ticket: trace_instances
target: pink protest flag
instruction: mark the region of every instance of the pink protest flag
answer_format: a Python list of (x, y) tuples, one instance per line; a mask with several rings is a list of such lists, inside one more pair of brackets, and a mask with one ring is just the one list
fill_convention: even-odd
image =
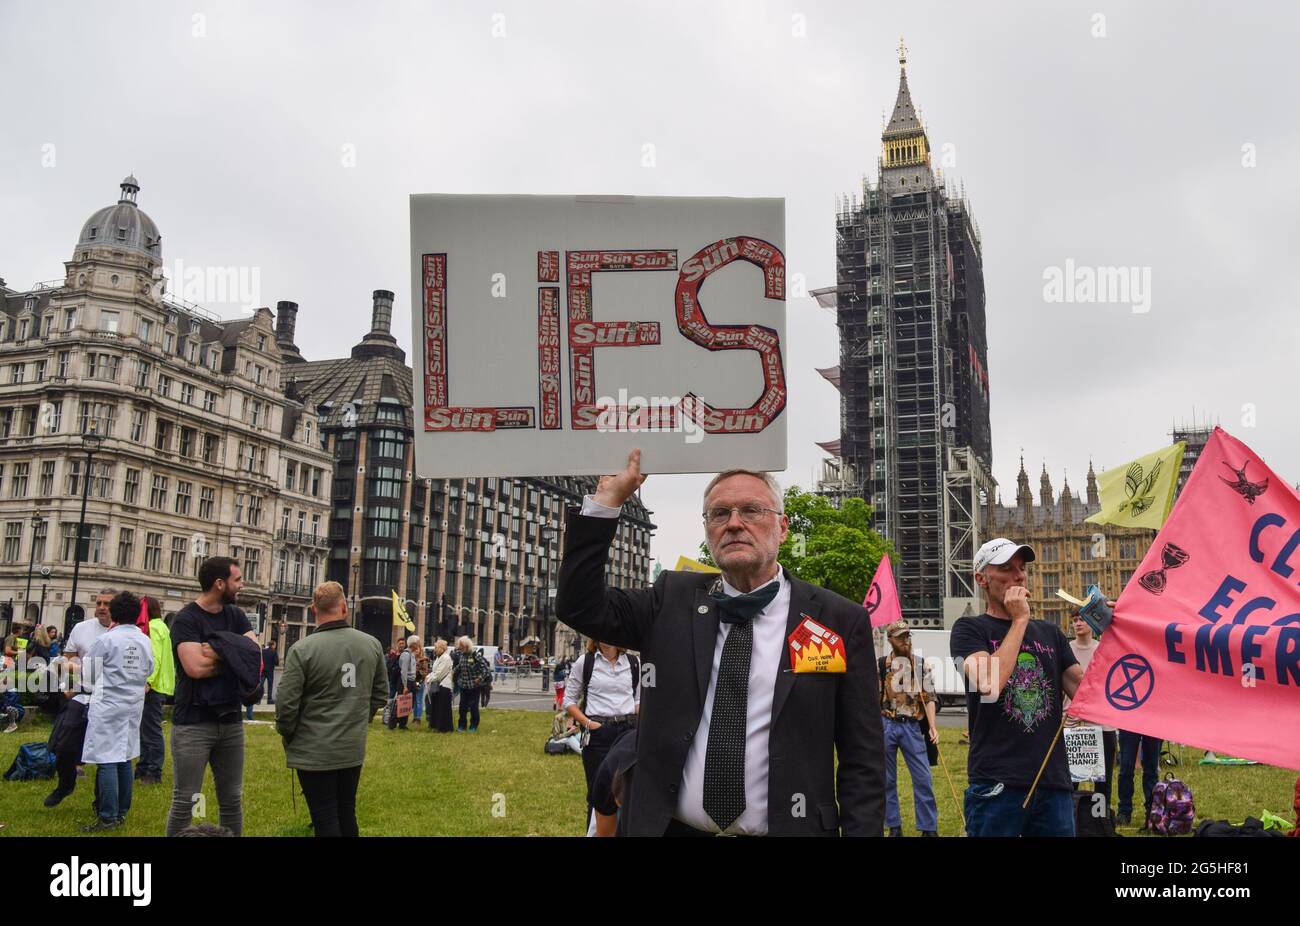
[(141, 598), (141, 607), (137, 618), (136, 625), (141, 631), (147, 635), (149, 634), (149, 611), (147, 598)]
[(1287, 768), (1300, 769), (1300, 584), (1300, 496), (1243, 443), (1216, 427), (1171, 514), (1117, 602), (1112, 623), (1102, 638), (1069, 711), (1075, 716), (1131, 731)]
[(876, 571), (863, 603), (871, 619), (871, 626), (875, 628), (885, 626), (903, 619), (889, 556), (885, 554)]

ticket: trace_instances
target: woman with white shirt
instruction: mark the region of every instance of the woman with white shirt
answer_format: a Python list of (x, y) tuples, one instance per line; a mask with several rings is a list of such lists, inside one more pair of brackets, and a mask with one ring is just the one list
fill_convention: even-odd
[(587, 787), (587, 819), (590, 820), (592, 808), (591, 795), (596, 776), (605, 757), (615, 743), (635, 726), (639, 707), (639, 665), (637, 659), (620, 648), (589, 639), (586, 653), (574, 663), (566, 681), (564, 698), (565, 710), (585, 731), (582, 755)]
[(441, 733), (451, 733), (454, 729), (452, 710), (453, 663), (445, 640), (438, 639), (434, 646), (434, 658), (426, 684), (429, 694), (428, 729)]

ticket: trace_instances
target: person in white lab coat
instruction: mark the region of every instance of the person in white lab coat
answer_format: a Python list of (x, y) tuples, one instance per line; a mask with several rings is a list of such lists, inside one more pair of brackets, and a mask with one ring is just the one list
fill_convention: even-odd
[(150, 638), (135, 625), (140, 611), (140, 598), (126, 591), (116, 594), (109, 604), (110, 620), (109, 630), (95, 641), (83, 660), (82, 669), (84, 687), (91, 692), (82, 762), (97, 764), (97, 821), (83, 828), (87, 832), (113, 829), (121, 825), (130, 807), (133, 781), (132, 760), (140, 755), (139, 730), (148, 679), (152, 672), (154, 662)]

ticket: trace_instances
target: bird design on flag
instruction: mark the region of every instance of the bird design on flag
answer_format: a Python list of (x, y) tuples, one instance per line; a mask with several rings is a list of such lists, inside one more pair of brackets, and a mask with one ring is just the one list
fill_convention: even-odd
[(1267, 488), (1270, 481), (1266, 478), (1260, 483), (1250, 482), (1245, 475), (1249, 461), (1247, 460), (1240, 469), (1233, 467), (1224, 460), (1223, 464), (1236, 474), (1237, 479), (1232, 481), (1220, 476), (1221, 480), (1239, 494), (1249, 503), (1253, 505), (1255, 499), (1263, 495)]
[(1146, 511), (1156, 501), (1153, 488), (1163, 466), (1163, 460), (1158, 459), (1151, 467), (1149, 473), (1145, 473), (1140, 463), (1132, 462), (1125, 476), (1125, 489), (1128, 499), (1119, 506), (1120, 513), (1128, 508), (1132, 516), (1136, 517)]

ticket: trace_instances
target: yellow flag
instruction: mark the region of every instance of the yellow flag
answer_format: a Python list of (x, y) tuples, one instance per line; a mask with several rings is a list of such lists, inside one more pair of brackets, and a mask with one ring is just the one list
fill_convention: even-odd
[(1085, 520), (1089, 523), (1160, 529), (1170, 514), (1186, 442), (1179, 442), (1174, 445), (1105, 471), (1097, 477), (1101, 509)]
[(392, 596), (393, 618), (393, 626), (404, 626), (409, 632), (414, 633), (416, 629), (415, 624), (410, 620), (406, 610), (404, 604), (395, 591), (393, 591)]
[(717, 567), (711, 566), (697, 560), (688, 558), (680, 555), (674, 568), (677, 571), (687, 571), (709, 573), (718, 573), (721, 571)]

